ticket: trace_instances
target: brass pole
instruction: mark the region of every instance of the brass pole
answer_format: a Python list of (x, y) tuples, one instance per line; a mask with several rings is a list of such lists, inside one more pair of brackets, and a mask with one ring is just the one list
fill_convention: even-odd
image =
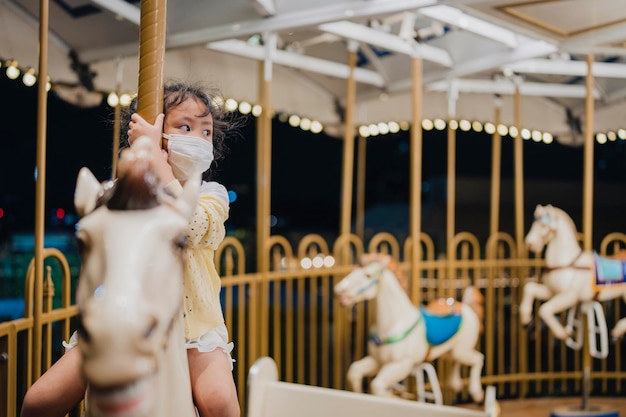
[[(269, 261), (270, 255), (267, 243), (271, 233), (270, 229), (271, 201), (271, 150), (272, 146), (271, 103), (272, 59), (274, 52), (276, 38), (275, 34), (266, 34), (264, 38), (267, 49), (267, 58), (259, 63), (259, 94), (262, 111), (258, 119), (257, 130), (257, 270), (261, 273), (268, 273), (270, 266)], [(269, 323), (268, 309), (262, 309), (262, 302), (250, 307), (252, 311), (257, 311), (256, 321), (259, 325), (258, 331), (252, 325), (250, 339), (253, 343), (253, 350), (250, 355), (251, 359), (256, 359), (257, 355), (266, 355), (268, 347)], [(269, 288), (267, 283), (259, 283), (258, 292), (261, 300), (267, 300)]]
[(491, 185), (491, 195), (490, 202), (491, 206), (490, 213), (490, 236), (492, 236), (499, 231), (500, 190), (501, 186), (501, 151), (502, 145), (501, 136), (497, 128), (501, 122), (501, 115), (502, 99), (498, 96), (495, 100), (494, 123), (496, 127), (492, 137), (492, 162)]
[(411, 242), (411, 274), (410, 278), (411, 286), (411, 298), (418, 306), (421, 301), (420, 270), (418, 267), (422, 258), (421, 247), (421, 233), (422, 201), (421, 191), (422, 187), (422, 173), (423, 139), (421, 122), (422, 116), (422, 99), (423, 63), (421, 58), (413, 57), (411, 62), (412, 78), (411, 115), (410, 148), (410, 193), (409, 218)]
[(120, 146), (121, 130), (120, 122), (121, 114), (121, 105), (120, 101), (122, 77), (123, 60), (118, 59), (117, 71), (116, 94), (118, 98), (118, 102), (114, 110), (114, 124), (112, 150), (112, 160), (111, 179), (116, 179), (118, 156)]
[[(121, 111), (121, 105), (119, 102), (114, 109), (114, 122), (112, 150), (112, 158), (111, 179), (115, 179), (117, 171), (118, 155), (120, 144), (120, 133), (121, 125), (120, 127)], [(118, 95), (119, 98), (119, 92)]]
[[(523, 139), (521, 133), (521, 128), (522, 124), (521, 117), (521, 96), (519, 86), (520, 85), (516, 84), (514, 99), (514, 123), (519, 134), (513, 139), (514, 143), (514, 209), (515, 231), (515, 238), (517, 250), (517, 257), (523, 260), (526, 256), (526, 250), (524, 242), (524, 202), (523, 179)], [(519, 359), (520, 372), (527, 372), (527, 357), (520, 354)], [(528, 393), (528, 381), (523, 381), (520, 387), (520, 395), (523, 399)], [(522, 269), (518, 269), (518, 274), (520, 278), (526, 274)], [(520, 342), (525, 341), (526, 333), (522, 332), (520, 338)], [(515, 366), (514, 362), (511, 366)]]
[(448, 150), (447, 161), (447, 191), (446, 222), (446, 236), (448, 275), (448, 283), (450, 284), (446, 293), (450, 297), (454, 297), (455, 287), (453, 284), (454, 274), (454, 266), (452, 261), (455, 257), (455, 253), (452, 244), (455, 234), (455, 223), (456, 169), (456, 130), (452, 128), (452, 121), (455, 116), (457, 93), (453, 82), (448, 93), (449, 107), (448, 112), (449, 114), (447, 126), (447, 146)]
[(36, 187), (35, 220), (35, 269), (35, 275), (33, 309), (33, 336), (32, 381), (37, 380), (41, 374), (42, 368), (42, 325), (44, 262), (43, 258), (45, 225), (46, 156), (47, 138), (46, 134), (47, 124), (47, 90), (48, 56), (49, 0), (40, 0), (40, 8), (38, 80), (37, 92), (38, 96), (37, 115), (37, 164)]
[(521, 134), (521, 97), (519, 85), (516, 85), (514, 100), (515, 125), (518, 131), (518, 135), (514, 140), (514, 184), (515, 206), (515, 235), (518, 254), (519, 259), (525, 257), (524, 234), (524, 197), (523, 180), (524, 176), (523, 169), (523, 140)]
[(140, 22), (139, 67), (138, 94), (137, 113), (149, 122), (153, 123), (157, 115), (163, 112), (163, 73), (165, 49), (166, 19), (166, 0), (142, 0), (140, 4), (141, 13)]
[(357, 178), (356, 201), (356, 217), (355, 221), (356, 227), (356, 233), (363, 242), (365, 238), (364, 231), (365, 190), (366, 160), (366, 154), (367, 142), (366, 138), (359, 136), (358, 140), (357, 155)]
[[(343, 158), (342, 187), (341, 219), (340, 224), (340, 236), (349, 235), (351, 231), (352, 187), (353, 179), (354, 155), (355, 130), (354, 128), (354, 109), (356, 98), (356, 81), (354, 77), (354, 71), (357, 59), (356, 49), (352, 43), (349, 47), (348, 59), (349, 67), (349, 76), (347, 80), (346, 106), (344, 130)], [(342, 261), (347, 263), (347, 258)]]
[[(592, 250), (593, 242), (593, 197), (594, 193), (593, 184), (594, 137), (594, 100), (593, 93), (594, 85), (593, 68), (594, 58), (593, 54), (588, 54), (586, 58), (587, 70), (585, 81), (586, 90), (585, 109), (584, 155), (583, 182), (583, 249), (587, 251)], [(587, 378), (583, 377), (583, 385), (582, 410), (589, 410), (590, 381), (592, 381), (592, 363), (589, 344), (586, 338), (583, 343), (582, 358), (583, 373)], [(583, 319), (583, 334), (588, 334), (588, 329), (587, 322)]]
[(584, 157), (584, 179), (583, 202), (583, 222), (584, 250), (592, 250), (593, 243), (593, 198), (594, 194), (593, 183), (594, 138), (594, 100), (593, 96), (594, 80), (592, 71), (594, 59), (593, 54), (588, 54), (586, 59), (588, 71), (586, 77), (585, 124)]

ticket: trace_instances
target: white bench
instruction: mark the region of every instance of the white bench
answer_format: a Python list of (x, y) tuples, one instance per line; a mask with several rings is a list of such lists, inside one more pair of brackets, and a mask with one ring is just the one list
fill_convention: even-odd
[(278, 381), (277, 366), (271, 357), (262, 357), (255, 362), (249, 371), (248, 386), (248, 406), (246, 416), (251, 417), (379, 417), (387, 416), (402, 417), (416, 417), (420, 416), (437, 417), (497, 417), (500, 413), (495, 398), (495, 387), (489, 387), (486, 394), (485, 411), (481, 411), (414, 401), (392, 397), (388, 398), (366, 394)]

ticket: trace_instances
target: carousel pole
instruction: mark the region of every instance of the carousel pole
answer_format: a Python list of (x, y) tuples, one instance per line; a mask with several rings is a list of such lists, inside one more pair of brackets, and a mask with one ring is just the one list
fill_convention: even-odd
[(456, 130), (452, 128), (452, 122), (456, 115), (456, 103), (458, 96), (458, 88), (452, 80), (449, 86), (448, 97), (447, 149), (448, 147), (447, 162), (447, 195), (446, 218), (446, 235), (448, 275), (448, 281), (449, 285), (445, 293), (447, 297), (455, 297), (455, 286), (453, 285), (454, 275), (454, 267), (452, 260), (455, 256), (454, 249), (452, 245), (455, 234), (455, 217), (456, 175)]
[(367, 142), (366, 138), (360, 136), (358, 137), (357, 156), (357, 165), (356, 198), (355, 233), (359, 237), (363, 243), (365, 238), (364, 231), (364, 226), (365, 188), (366, 162), (366, 154)]
[(422, 184), (422, 173), (423, 139), (421, 122), (422, 116), (422, 106), (423, 93), (422, 89), (423, 75), (423, 60), (415, 55), (411, 60), (412, 64), (411, 126), (410, 137), (410, 197), (409, 212), (410, 234), (412, 243), (410, 256), (411, 264), (411, 298), (418, 306), (421, 301), (420, 271), (418, 267), (422, 258), (421, 247), (421, 234), (422, 200), (421, 192)]
[[(514, 150), (514, 213), (515, 237), (518, 259), (524, 259), (527, 255), (527, 251), (524, 242), (524, 215), (523, 174), (523, 139), (521, 133), (522, 120), (521, 119), (521, 95), (519, 85), (519, 80), (515, 78), (514, 109), (514, 125), (518, 132), (517, 136), (513, 138)], [(523, 398), (527, 395), (529, 383), (525, 381), (520, 383), (520, 397)], [(525, 372), (527, 368), (526, 357), (520, 354), (519, 365), (520, 371)], [(524, 275), (521, 269), (518, 269), (519, 278)], [(511, 367), (517, 365), (512, 362)]]
[[(593, 91), (594, 87), (593, 66), (594, 58), (593, 54), (588, 54), (586, 58), (587, 70), (585, 81), (586, 90), (585, 109), (584, 155), (583, 182), (583, 250), (590, 252), (593, 248), (592, 238), (593, 226), (593, 170), (594, 148), (594, 104)], [(589, 402), (591, 378), (591, 357), (588, 343), (584, 343), (583, 350), (583, 381), (582, 389), (583, 393), (582, 404), (582, 410), (589, 410)], [(583, 334), (588, 334), (588, 326), (585, 326)]]
[[(339, 237), (336, 241), (341, 243), (336, 254), (338, 262), (345, 264), (350, 261), (349, 246), (349, 237), (351, 230), (352, 191), (354, 160), (355, 131), (354, 124), (354, 110), (356, 99), (356, 81), (354, 75), (357, 59), (357, 53), (358, 43), (354, 41), (348, 41), (348, 58), (349, 74), (347, 80), (347, 84), (344, 127), (342, 176), (340, 226)], [(338, 342), (336, 346), (338, 360), (334, 361), (333, 372), (333, 387), (342, 387), (342, 382), (345, 372), (344, 363), (350, 362), (346, 357), (348, 351), (345, 339), (348, 335), (349, 330), (345, 324), (345, 320), (337, 320), (338, 325), (333, 326), (333, 336)]]
[[(257, 272), (264, 273), (269, 272), (269, 262), (270, 254), (267, 245), (270, 235), (271, 191), (271, 159), (272, 137), (271, 85), (272, 81), (273, 58), (276, 48), (276, 34), (264, 34), (264, 42), (266, 46), (266, 55), (259, 67), (259, 94), (262, 111), (257, 123), (257, 268)], [(249, 340), (252, 341), (252, 351), (249, 357), (254, 360), (258, 356), (267, 354), (268, 346), (268, 311), (259, 304), (251, 306), (250, 311), (263, 315), (257, 317), (260, 321), (260, 327), (259, 332), (252, 326)], [(262, 300), (267, 300), (269, 288), (267, 283), (262, 283), (259, 290), (262, 294)]]
[(119, 99), (121, 92), (123, 61), (118, 58), (117, 68), (116, 93), (118, 100), (114, 110), (114, 124), (112, 150), (112, 159), (111, 180), (116, 179), (118, 156), (120, 146), (121, 130), (120, 122), (121, 116), (121, 109), (122, 107)]
[(496, 127), (492, 137), (492, 164), (491, 177), (490, 220), (490, 236), (496, 234), (499, 230), (500, 193), (501, 183), (501, 156), (502, 143), (501, 136), (497, 128), (501, 122), (502, 97), (496, 96), (494, 101), (495, 105), (494, 116), (494, 123)]
[(33, 313), (33, 336), (31, 380), (27, 381), (27, 385), (40, 377), (42, 369), (42, 331), (43, 297), (44, 263), (43, 255), (45, 230), (45, 189), (46, 185), (47, 111), (47, 90), (48, 56), (49, 0), (40, 0), (40, 8), (38, 81), (37, 90), (38, 97), (37, 114), (37, 159), (35, 223), (35, 254), (34, 273), (35, 277), (34, 286)]
[(157, 115), (163, 112), (163, 88), (164, 82), (163, 73), (165, 49), (166, 19), (166, 10), (167, 4), (166, 0), (142, 0), (140, 4), (140, 29), (139, 62), (138, 92), (137, 113), (147, 121), (153, 124)]
[[(356, 99), (356, 81), (354, 77), (354, 71), (357, 59), (357, 50), (358, 44), (353, 41), (349, 41), (348, 46), (348, 53), (349, 75), (347, 83), (344, 130), (343, 158), (342, 181), (342, 198), (341, 209), (340, 236), (347, 238), (351, 231), (352, 191), (354, 160), (354, 147), (355, 139), (354, 116), (354, 110)], [(349, 260), (343, 259), (343, 263)]]

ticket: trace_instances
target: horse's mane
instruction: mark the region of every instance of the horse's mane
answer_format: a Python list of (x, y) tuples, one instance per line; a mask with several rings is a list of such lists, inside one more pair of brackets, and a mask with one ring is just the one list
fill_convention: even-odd
[(138, 162), (129, 166), (119, 178), (112, 182), (112, 186), (106, 188), (103, 194), (97, 202), (97, 207), (105, 203), (109, 210), (143, 210), (152, 208), (158, 206), (160, 202), (158, 197), (159, 191), (158, 183), (155, 175), (149, 168), (149, 164), (142, 163)]
[(563, 210), (557, 207), (552, 206), (551, 208), (561, 217), (570, 229), (574, 237), (576, 238), (577, 233), (577, 229), (575, 224), (572, 218)]
[(394, 274), (400, 285), (408, 295), (408, 281), (401, 266), (394, 258), (387, 254), (381, 253), (371, 253), (367, 254), (364, 254), (362, 258), (362, 264), (365, 265), (376, 261), (380, 262), (382, 261), (387, 262), (387, 269)]

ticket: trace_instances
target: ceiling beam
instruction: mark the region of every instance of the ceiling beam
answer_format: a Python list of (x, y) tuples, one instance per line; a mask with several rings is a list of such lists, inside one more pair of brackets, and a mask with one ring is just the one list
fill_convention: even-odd
[(421, 8), (419, 13), (437, 21), (451, 25), (461, 29), (498, 42), (503, 44), (511, 48), (517, 47), (519, 42), (517, 34), (503, 27), (470, 15), (457, 8), (445, 5), (436, 5), (436, 6)]
[[(531, 59), (504, 65), (503, 67), (516, 73), (541, 74), (569, 75), (570, 76), (585, 76), (587, 73), (587, 63), (583, 61), (548, 59)], [(611, 78), (626, 79), (626, 64), (601, 62), (594, 62), (592, 65), (592, 72), (594, 77), (603, 78)]]
[[(378, 0), (360, 1), (350, 0), (331, 5), (279, 14), (270, 17), (239, 22), (234, 22), (198, 30), (168, 34), (166, 41), (166, 48), (175, 48), (240, 37), (245, 37), (260, 33), (276, 32), (314, 26), (324, 23), (343, 20), (347, 18), (368, 18), (368, 17), (408, 11), (435, 4), (437, 0)], [(133, 55), (137, 53), (137, 47), (136, 43), (89, 51), (81, 52), (81, 58), (88, 62), (115, 58), (123, 54), (122, 56)], [(99, 0), (107, 4), (108, 0)], [(131, 6), (139, 10), (136, 6)]]
[(420, 57), (426, 60), (434, 62), (447, 67), (453, 67), (453, 62), (451, 56), (446, 50), (429, 45), (418, 43), (412, 39), (404, 39), (393, 34), (366, 27), (362, 25), (347, 21), (327, 23), (318, 26), (319, 29), (325, 32), (334, 34), (341, 37), (363, 43), (377, 46), (387, 50), (413, 57)]
[[(511, 95), (515, 94), (516, 84), (513, 82), (502, 80), (483, 80), (461, 79), (455, 79), (451, 81), (441, 81), (428, 85), (427, 90), (432, 91), (448, 91), (452, 84), (456, 90), (461, 93), (492, 94)], [(519, 85), (520, 94), (526, 96), (552, 97), (555, 98), (579, 98), (581, 99), (586, 97), (586, 89), (584, 85), (573, 85), (553, 83), (544, 83), (522, 82)], [(594, 88), (594, 99), (600, 99), (600, 93)]]
[(137, 7), (123, 0), (91, 0), (92, 3), (94, 3), (103, 8), (110, 11), (118, 16), (120, 16), (134, 24), (139, 25), (140, 23), (140, 9)]
[[(338, 78), (347, 79), (350, 73), (350, 68), (348, 65), (295, 53), (279, 50), (275, 50), (271, 61), (276, 64), (298, 69), (326, 75)], [(262, 46), (249, 44), (245, 41), (233, 40), (225, 40), (208, 43), (206, 47), (211, 50), (230, 54), (253, 59), (261, 61), (266, 59), (266, 48)], [(385, 86), (385, 80), (381, 75), (374, 71), (361, 68), (354, 68), (354, 78), (358, 82), (381, 87)]]
[[(502, 51), (489, 55), (463, 62), (457, 63), (454, 68), (446, 71), (439, 71), (430, 73), (424, 77), (424, 85), (437, 81), (463, 77), (491, 70), (495, 70), (499, 71), (502, 66), (519, 60), (523, 60), (542, 56), (546, 56), (558, 50), (556, 45), (543, 41), (525, 40), (516, 49)], [(388, 92), (403, 91), (411, 89), (413, 84), (411, 79), (404, 79), (390, 84), (388, 88)]]

